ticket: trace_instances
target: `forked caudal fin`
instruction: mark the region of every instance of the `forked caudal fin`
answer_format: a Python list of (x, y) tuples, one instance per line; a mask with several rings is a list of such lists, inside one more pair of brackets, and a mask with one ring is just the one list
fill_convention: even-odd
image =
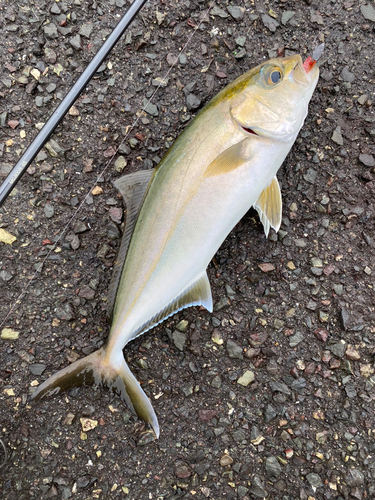
[(84, 358), (78, 360), (55, 374), (42, 383), (32, 395), (32, 399), (39, 400), (46, 396), (50, 396), (71, 388), (94, 384), (107, 387), (120, 396), (130, 409), (142, 419), (150, 424), (157, 438), (159, 437), (159, 426), (157, 418), (151, 403), (127, 365), (120, 350), (115, 363), (109, 362), (105, 348), (102, 348), (97, 351)]

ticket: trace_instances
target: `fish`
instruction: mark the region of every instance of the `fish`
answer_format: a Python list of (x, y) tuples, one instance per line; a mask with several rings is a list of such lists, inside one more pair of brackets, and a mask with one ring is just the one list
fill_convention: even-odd
[(213, 301), (206, 268), (227, 235), (252, 206), (256, 209), (267, 237), (271, 227), (277, 232), (281, 226), (282, 204), (280, 188), (276, 175), (293, 144), (303, 124), (308, 111), (308, 106), (319, 78), (319, 70), (311, 56), (303, 63), (300, 54), (271, 59), (246, 72), (227, 86), (208, 103), (189, 124), (169, 149), (156, 168), (128, 174), (113, 182), (122, 195), (126, 206), (126, 224), (108, 292), (107, 311), (111, 326), (107, 341), (100, 349), (62, 369), (42, 383), (31, 396), (35, 401), (74, 387), (96, 384), (107, 387), (120, 396), (130, 409), (151, 426), (158, 439), (160, 432), (159, 423), (152, 404), (125, 362), (123, 350), (128, 343), (182, 309), (193, 306), (202, 306), (212, 313)]

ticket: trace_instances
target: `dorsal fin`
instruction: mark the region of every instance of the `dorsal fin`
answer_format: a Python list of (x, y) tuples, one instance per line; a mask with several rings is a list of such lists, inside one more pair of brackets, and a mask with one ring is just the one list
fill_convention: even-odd
[(152, 318), (141, 326), (134, 334), (130, 340), (135, 338), (144, 333), (174, 314), (181, 310), (191, 306), (203, 306), (211, 313), (213, 309), (212, 296), (209, 280), (205, 271), (203, 274), (199, 276), (195, 282), (191, 285), (163, 309)]
[(123, 176), (114, 182), (114, 186), (119, 190), (123, 197), (126, 205), (126, 223), (120, 247), (113, 269), (112, 279), (108, 289), (107, 308), (107, 317), (111, 320), (119, 283), (123, 266), (126, 256), (131, 238), (138, 215), (141, 206), (150, 181), (154, 174), (155, 169), (136, 172)]
[(275, 175), (269, 186), (264, 189), (253, 206), (257, 210), (260, 219), (264, 227), (264, 231), (267, 238), (268, 236), (270, 227), (274, 228), (276, 232), (279, 230), (282, 218), (282, 201), (280, 189), (278, 181)]

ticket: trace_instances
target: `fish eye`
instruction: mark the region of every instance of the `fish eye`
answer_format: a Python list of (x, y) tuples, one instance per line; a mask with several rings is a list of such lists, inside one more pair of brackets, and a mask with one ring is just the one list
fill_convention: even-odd
[(269, 83), (272, 84), (276, 84), (280, 82), (282, 78), (281, 72), (279, 70), (275, 70), (271, 72), (269, 78)]
[(264, 88), (270, 89), (278, 85), (283, 79), (283, 73), (282, 68), (274, 64), (270, 65), (266, 64), (260, 71), (261, 77), (259, 82), (261, 86), (266, 87)]

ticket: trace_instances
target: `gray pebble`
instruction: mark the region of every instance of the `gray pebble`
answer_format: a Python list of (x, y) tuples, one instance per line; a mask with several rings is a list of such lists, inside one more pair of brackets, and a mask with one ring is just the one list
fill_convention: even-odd
[(227, 18), (228, 16), (228, 15), (224, 10), (220, 8), (215, 5), (214, 5), (211, 10), (209, 15), (216, 16), (223, 18)]
[(220, 376), (216, 375), (218, 376), (215, 376), (211, 383), (211, 387), (212, 386), (217, 389), (220, 389), (222, 384), (222, 382)]
[(340, 314), (341, 320), (344, 330), (347, 330), (348, 328), (348, 324), (350, 319), (350, 315), (349, 314), (345, 308), (341, 308)]
[(284, 26), (288, 23), (288, 22), (295, 14), (295, 12), (293, 11), (284, 11), (282, 15), (281, 22)]
[(65, 303), (56, 308), (56, 315), (59, 319), (68, 321), (72, 319), (73, 319), (74, 316), (73, 309), (70, 303)]
[(304, 340), (304, 335), (300, 332), (296, 332), (294, 335), (290, 336), (289, 340), (289, 344), (291, 347), (295, 347), (296, 346)]
[(265, 422), (267, 423), (274, 419), (277, 415), (277, 413), (274, 408), (270, 405), (269, 404), (266, 408), (265, 413)]
[(338, 343), (328, 346), (327, 347), (328, 350), (332, 352), (335, 356), (339, 358), (343, 358), (344, 355), (346, 350), (347, 346), (346, 344), (342, 342), (338, 342)]
[(237, 6), (233, 6), (229, 5), (227, 8), (228, 11), (231, 16), (237, 21), (239, 21), (243, 19), (245, 11), (245, 8)]
[(345, 481), (348, 486), (352, 488), (355, 487), (362, 486), (364, 483), (364, 476), (362, 472), (357, 469), (350, 469), (346, 475), (345, 477)]
[(359, 157), (359, 161), (363, 163), (365, 165), (369, 167), (374, 167), (375, 165), (375, 160), (373, 156), (368, 154), (360, 154)]
[(347, 397), (351, 399), (356, 397), (357, 396), (357, 392), (354, 386), (355, 385), (349, 384), (348, 383), (345, 387), (345, 391), (347, 395)]
[(366, 4), (368, 5), (362, 5), (361, 8), (361, 12), (365, 19), (375, 22), (375, 11), (374, 7), (370, 4)]
[(78, 34), (77, 34), (69, 40), (70, 45), (76, 50), (80, 50), (82, 49), (81, 42), (81, 36)]
[(279, 26), (279, 23), (274, 19), (268, 15), (267, 14), (263, 14), (265, 15), (262, 15), (262, 19), (263, 23), (271, 32), (275, 32), (277, 27)]
[(282, 471), (282, 470), (281, 466), (276, 457), (267, 457), (265, 465), (267, 476), (272, 479), (275, 479), (279, 477)]
[(230, 338), (227, 342), (227, 350), (230, 358), (244, 359), (243, 358), (243, 349), (232, 340)]
[(340, 126), (337, 126), (333, 133), (331, 137), (331, 140), (337, 144), (342, 146), (343, 144), (343, 139)]
[(86, 37), (84, 38), (89, 38), (93, 30), (93, 24), (91, 23), (87, 23), (83, 25), (82, 25), (79, 31), (79, 35)]
[(189, 110), (193, 110), (198, 109), (201, 104), (201, 100), (194, 94), (191, 93), (187, 95), (186, 100), (187, 107)]
[(290, 389), (288, 387), (285, 383), (277, 381), (270, 381), (269, 384), (273, 392), (279, 392), (283, 393), (287, 395), (290, 395), (291, 393)]
[(303, 176), (306, 181), (312, 184), (314, 184), (316, 179), (317, 173), (318, 172), (311, 168), (309, 168), (304, 176)]
[(38, 376), (38, 375), (42, 375), (46, 368), (46, 364), (36, 363), (35, 364), (29, 365), (29, 369), (32, 374)]
[(3, 281), (7, 282), (11, 280), (13, 276), (11, 273), (5, 270), (4, 270), (0, 272), (0, 277)]
[(245, 497), (245, 496), (249, 490), (245, 486), (241, 485), (239, 485), (237, 490), (238, 498), (242, 498)]
[(150, 115), (156, 117), (159, 115), (159, 114), (157, 106), (149, 102), (148, 103), (146, 99), (144, 101), (144, 111)]
[(309, 483), (314, 490), (318, 488), (323, 486), (323, 483), (319, 475), (315, 473), (310, 473), (306, 475), (306, 478)]
[(56, 26), (52, 23), (50, 23), (42, 28), (44, 32), (46, 37), (49, 38), (53, 39), (58, 37), (58, 34)]
[(181, 351), (183, 351), (185, 343), (187, 339), (187, 335), (182, 332), (180, 332), (177, 330), (175, 330), (172, 334), (172, 338), (176, 347)]
[(355, 77), (355, 75), (349, 71), (350, 70), (346, 67), (345, 66), (342, 70), (340, 75), (343, 81), (351, 83), (354, 81)]
[(252, 495), (258, 498), (266, 498), (268, 495), (261, 480), (258, 476), (254, 476), (251, 481), (252, 486), (250, 491)]
[(54, 205), (53, 207), (52, 203), (46, 203), (44, 207), (44, 211), (45, 215), (47, 218), (51, 218), (53, 217), (55, 212), (54, 209)]

